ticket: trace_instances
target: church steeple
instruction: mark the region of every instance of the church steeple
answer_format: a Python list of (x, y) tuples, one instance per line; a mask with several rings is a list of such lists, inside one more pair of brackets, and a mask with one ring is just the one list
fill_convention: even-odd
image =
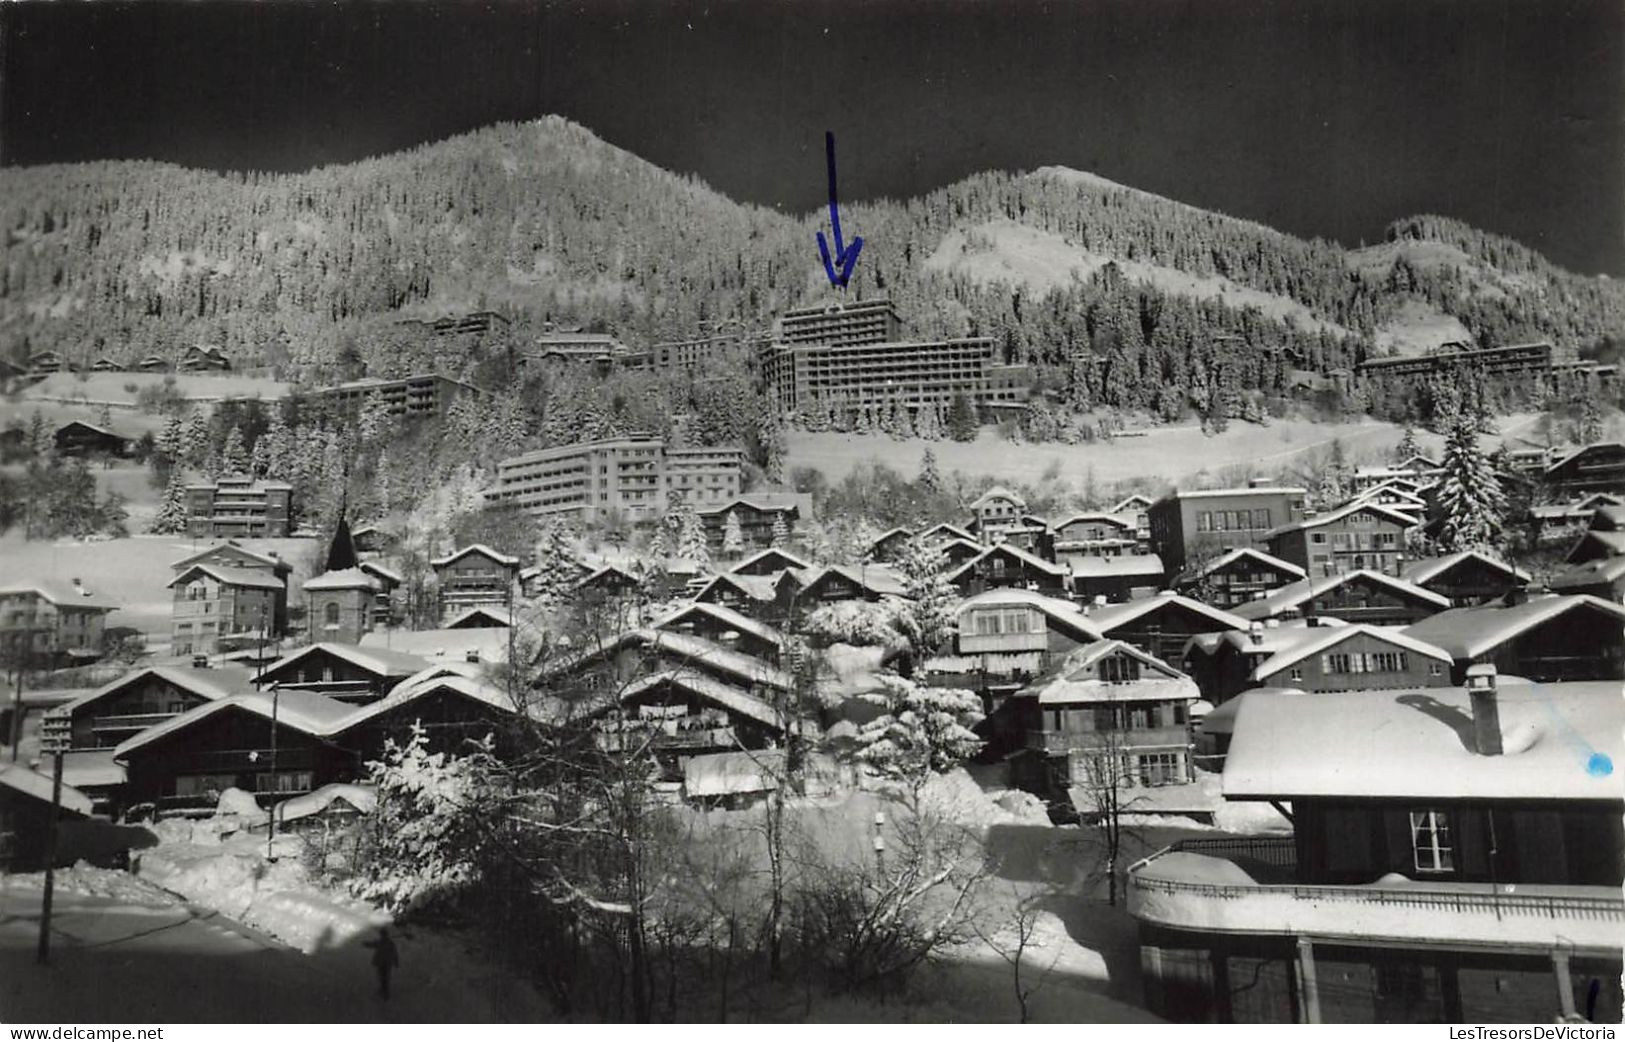
[(334, 572), (358, 567), (358, 558), (352, 534), (342, 506), (326, 559), (325, 572)]

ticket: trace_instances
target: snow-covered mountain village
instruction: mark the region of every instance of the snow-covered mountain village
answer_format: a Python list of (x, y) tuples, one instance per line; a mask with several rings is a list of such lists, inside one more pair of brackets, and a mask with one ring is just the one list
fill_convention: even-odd
[[(210, 158), (229, 121), (202, 115), (188, 146), (132, 129), (99, 152), (29, 129), (43, 95), (33, 49), (72, 19), (26, 4), (0, 6), (1, 139), (0, 226), (0, 1019), (9, 1024), (1198, 1023), (1619, 1024), (1625, 921), (1625, 291), (1554, 231), (1551, 239), (1415, 189), (1380, 196), (1370, 242), (1338, 224), (1356, 186), (1319, 179), (1327, 223), (1131, 173), (1057, 132), (1043, 164), (990, 143), (949, 176), (917, 171), (927, 133), (893, 116), (847, 130), (827, 112), (793, 151), (812, 186), (781, 206), (771, 135), (687, 156), (673, 143), (740, 131), (673, 118), (653, 129), (472, 102), (447, 125), (342, 143), (301, 113), (286, 163)], [(495, 73), (478, 55), (579, 29), (573, 69), (597, 46), (613, 68), (669, 32), (702, 38), (737, 16), (670, 3), (620, 21), (515, 4), (481, 30), (429, 3), (354, 30), (418, 44), (330, 74), (381, 84), (428, 61), (468, 99)], [(1103, 26), (1097, 13), (1020, 4), (988, 43), (1025, 56), (1054, 25)], [(1112, 40), (1199, 40), (1155, 13), (1124, 10)], [(288, 4), (254, 32), (321, 41), (320, 9)], [(222, 36), (147, 4), (181, 50)], [(785, 10), (784, 39), (828, 47), (811, 12)], [(838, 45), (863, 54), (890, 30), (868, 22)], [(610, 112), (674, 99), (616, 88)], [(134, 32), (120, 4), (82, 27)], [(913, 169), (900, 195), (875, 179)], [(261, 76), (244, 97), (281, 97)]]

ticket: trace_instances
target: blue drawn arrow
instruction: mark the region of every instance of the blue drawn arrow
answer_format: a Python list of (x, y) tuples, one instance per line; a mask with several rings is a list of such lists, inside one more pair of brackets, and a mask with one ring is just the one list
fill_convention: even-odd
[(817, 241), (827, 276), (832, 286), (846, 287), (863, 245), (862, 237), (855, 236), (849, 244), (843, 243), (838, 208), (835, 146), (833, 133), (826, 131), (826, 142), (829, 209), (835, 248), (833, 259), (827, 239), (822, 231), (817, 232)]

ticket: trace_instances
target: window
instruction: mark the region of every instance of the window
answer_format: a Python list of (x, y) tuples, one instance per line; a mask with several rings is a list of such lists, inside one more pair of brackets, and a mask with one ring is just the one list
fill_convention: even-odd
[(1197, 522), (1197, 531), (1204, 532), (1213, 530), (1212, 519), (1212, 513), (1205, 511), (1198, 513)]
[(1442, 675), (1442, 664), (1436, 661), (1432, 661), (1429, 665), (1429, 675), (1432, 677), (1437, 677)]
[(1176, 752), (1161, 752), (1155, 753), (1139, 754), (1136, 758), (1136, 774), (1141, 785), (1149, 787), (1181, 783), (1185, 780), (1181, 753)]
[(1343, 653), (1334, 653), (1321, 656), (1323, 672), (1329, 674), (1345, 674), (1353, 672), (1350, 655)]
[(1426, 810), (1410, 812), (1410, 820), (1416, 870), (1420, 872), (1439, 873), (1453, 871), (1453, 840), (1447, 813), (1440, 810)]
[(1327, 542), (1326, 533), (1317, 531), (1310, 534), (1310, 542), (1315, 545), (1323, 545)]
[(1302, 681), (1304, 677), (1302, 666), (1295, 666), (1290, 669), (1289, 678), (1294, 681)]
[(329, 602), (324, 609), (324, 624), (330, 627), (339, 625), (339, 616), (340, 612), (339, 605), (335, 602)]
[(1139, 660), (1127, 655), (1111, 655), (1100, 662), (1100, 675), (1102, 680), (1108, 683), (1125, 683), (1139, 680), (1141, 664)]

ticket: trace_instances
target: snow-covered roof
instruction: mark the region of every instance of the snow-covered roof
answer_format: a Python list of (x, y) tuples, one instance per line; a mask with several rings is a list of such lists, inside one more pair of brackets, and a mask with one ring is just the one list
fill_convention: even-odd
[(1412, 562), (1402, 569), (1401, 576), (1408, 582), (1421, 585), (1469, 560), (1476, 560), (1488, 567), (1505, 573), (1525, 582), (1531, 581), (1528, 573), (1493, 556), (1478, 550), (1465, 550), (1438, 557), (1422, 559)]
[(362, 635), (359, 646), (369, 652), (384, 650), (410, 655), (422, 661), (439, 664), (465, 662), (471, 652), (486, 662), (505, 661), (511, 636), (508, 627), (485, 627), (480, 628), (417, 630), (374, 630)]
[(370, 786), (342, 783), (330, 783), (308, 793), (281, 801), (274, 806), (273, 813), (278, 822), (296, 821), (325, 811), (335, 802), (342, 801), (364, 814), (371, 813), (377, 803), (376, 791)]
[(730, 573), (722, 573), (707, 581), (695, 594), (696, 599), (703, 596), (720, 583), (731, 586), (752, 599), (763, 601), (773, 601), (777, 576), (738, 575)]
[[(21, 764), (10, 763), (0, 766), (0, 785), (48, 804), (53, 801), (54, 778), (35, 771)], [(93, 805), (90, 797), (64, 783), (60, 795), (60, 804), (62, 808), (72, 813), (88, 817), (93, 813)]]
[(360, 562), (358, 566), (363, 571), (376, 577), (384, 579), (396, 585), (404, 583), (404, 575), (397, 570), (377, 561), (370, 560)]
[(1196, 576), (1206, 576), (1223, 569), (1240, 560), (1247, 559), (1282, 572), (1302, 578), (1307, 574), (1304, 569), (1297, 565), (1251, 547), (1241, 547), (1227, 552), (1211, 560), (1196, 571)]
[(1160, 556), (1155, 554), (1130, 554), (1128, 555), (1104, 556), (1091, 555), (1068, 558), (1068, 562), (1072, 575), (1076, 578), (1087, 578), (1121, 576), (1163, 576), (1166, 569)]
[(204, 549), (172, 563), (170, 567), (174, 570), (180, 570), (200, 560), (228, 549), (233, 553), (261, 562), (275, 570), (288, 571), (293, 567), (285, 560), (273, 554), (263, 553), (244, 547), (232, 539)]
[(374, 591), (378, 589), (377, 580), (359, 567), (325, 572), (307, 579), (302, 586), (305, 591), (364, 589)]
[(1026, 509), (1026, 501), (1022, 496), (1005, 486), (1001, 485), (994, 485), (988, 489), (969, 505), (968, 510), (977, 511), (990, 501), (997, 500), (1003, 500), (1015, 503), (1022, 509)]
[(1152, 597), (1103, 606), (1089, 613), (1088, 620), (1103, 633), (1108, 634), (1113, 630), (1168, 605), (1175, 605), (1212, 620), (1216, 630), (1245, 629), (1248, 623), (1239, 616), (1176, 593), (1164, 592)]
[(1367, 569), (1358, 569), (1341, 574), (1303, 579), (1275, 589), (1265, 596), (1237, 606), (1234, 610), (1236, 615), (1248, 621), (1265, 619), (1293, 609), (1303, 603), (1357, 579), (1365, 579), (1405, 597), (1443, 608), (1449, 608), (1450, 602), (1448, 598), (1410, 582)]
[[(1136, 701), (1195, 700), (1200, 693), (1193, 681), (1164, 662), (1124, 641), (1103, 638), (1073, 650), (1050, 672), (1017, 693), (1024, 697), (1036, 697), (1041, 705)], [(1114, 683), (1101, 680), (1093, 668), (1101, 658), (1119, 654), (1136, 659), (1147, 669), (1138, 680)]]
[(1052, 526), (1057, 533), (1073, 524), (1086, 523), (1103, 523), (1120, 528), (1131, 529), (1135, 527), (1135, 521), (1132, 515), (1116, 514), (1098, 511), (1087, 511), (1074, 514), (1056, 523)]
[(1574, 610), (1593, 610), (1603, 612), (1625, 624), (1625, 607), (1590, 595), (1551, 595), (1531, 598), (1526, 602), (1509, 606), (1498, 604), (1450, 609), (1418, 621), (1404, 630), (1408, 636), (1442, 648), (1458, 660), (1476, 658), (1531, 629), (1544, 625), (1559, 616)]
[(122, 762), (133, 752), (164, 737), (185, 729), (220, 712), (235, 708), (255, 714), (270, 722), (274, 713), (277, 724), (317, 737), (325, 737), (336, 732), (354, 712), (356, 707), (318, 693), (296, 689), (283, 689), (275, 691), (241, 693), (195, 707), (164, 722), (143, 730), (115, 747), (113, 757)]
[(685, 668), (652, 673), (639, 678), (620, 690), (618, 698), (624, 701), (659, 686), (667, 684), (689, 691), (705, 700), (770, 727), (782, 729), (785, 722), (774, 708), (765, 702), (745, 692), (692, 669)]
[(1199, 490), (1174, 490), (1168, 498), (1181, 499), (1205, 498), (1223, 496), (1281, 494), (1307, 495), (1307, 489), (1296, 486), (1249, 486)]
[(1366, 636), (1448, 664), (1452, 661), (1450, 654), (1443, 649), (1405, 635), (1398, 627), (1384, 627), (1357, 623), (1338, 627), (1315, 627), (1273, 631), (1292, 635), (1289, 643), (1280, 647), (1253, 671), (1251, 679), (1261, 682), (1289, 667), (1357, 636)]
[(1599, 441), (1578, 448), (1566, 456), (1546, 467), (1545, 474), (1550, 475), (1578, 458), (1594, 451), (1611, 449), (1621, 453), (1625, 453), (1625, 443), (1610, 441)]
[(1145, 509), (1152, 505), (1152, 499), (1146, 495), (1138, 493), (1129, 496), (1108, 508), (1108, 513), (1130, 513)]
[[(445, 623), (443, 629), (476, 628), (509, 628), (513, 622), (513, 613), (505, 608), (497, 608), (487, 605), (476, 605), (463, 610)], [(463, 624), (478, 620), (488, 620), (492, 625), (488, 627), (468, 626)]]
[(957, 579), (983, 561), (995, 556), (1010, 556), (1029, 568), (1057, 577), (1064, 577), (1069, 574), (1068, 569), (1043, 559), (1010, 543), (997, 543), (983, 549), (977, 556), (966, 561), (946, 576), (951, 581)]
[(693, 602), (677, 609), (653, 624), (653, 628), (663, 630), (690, 616), (704, 615), (742, 633), (747, 633), (761, 640), (782, 646), (785, 638), (777, 629), (723, 605), (705, 602)]
[(119, 603), (55, 580), (24, 579), (0, 583), (0, 595), (34, 594), (59, 607), (111, 611), (119, 609)]
[(1600, 558), (1580, 564), (1567, 567), (1549, 578), (1547, 584), (1553, 591), (1558, 591), (1615, 582), (1625, 577), (1625, 554), (1611, 557)]
[(1082, 639), (1090, 641), (1101, 640), (1102, 633), (1092, 620), (1070, 601), (1019, 588), (994, 588), (961, 600), (955, 610), (956, 618), (962, 618), (972, 610), (1011, 605), (1019, 605), (1039, 609), (1053, 623), (1072, 632)]
[(1366, 500), (1362, 497), (1333, 510), (1279, 526), (1266, 534), (1266, 539), (1291, 532), (1310, 529), (1341, 521), (1357, 513), (1366, 512), (1375, 514), (1403, 527), (1413, 527), (1415, 519), (1391, 507)]
[(442, 674), (413, 683), (403, 683), (396, 686), (382, 699), (353, 709), (350, 715), (337, 724), (333, 733), (346, 731), (399, 707), (440, 691), (452, 691), (464, 697), (504, 712), (513, 713), (515, 709), (512, 701), (502, 689), (477, 678), (461, 675), (448, 675)]
[(576, 590), (587, 586), (608, 575), (618, 575), (635, 584), (639, 578), (627, 568), (609, 562), (594, 569), (575, 584)]
[(912, 530), (904, 527), (898, 526), (889, 529), (874, 538), (868, 545), (871, 552), (881, 544), (896, 537), (912, 538)]
[(190, 566), (181, 571), (166, 585), (170, 587), (189, 582), (194, 575), (200, 572), (209, 576), (224, 585), (275, 590), (285, 589), (283, 582), (273, 572), (265, 569), (225, 566), (202, 562)]
[(123, 766), (113, 761), (113, 748), (67, 750), (63, 755), (64, 760), (63, 771), (64, 784), (78, 788), (89, 787), (110, 787), (126, 784), (127, 772)]
[(1291, 694), (1248, 691), (1237, 715), (1223, 775), (1223, 794), (1227, 799), (1258, 800), (1314, 796), (1407, 799), (1622, 800), (1618, 775), (1598, 770), (1598, 753), (1617, 765), (1625, 751), (1625, 704), (1618, 681), (1534, 684), (1517, 677), (1498, 677), (1498, 712), (1506, 753), (1490, 757), (1474, 751), (1472, 707), (1466, 691), (1454, 688)]
[(376, 676), (408, 676), (428, 664), (421, 657), (394, 649), (374, 646), (369, 647), (329, 642), (325, 642), (294, 650), (265, 668), (267, 673), (273, 673), (318, 652), (324, 652), (346, 661)]
[(495, 550), (484, 544), (477, 543), (460, 548), (445, 556), (433, 559), (429, 562), (432, 567), (443, 567), (451, 564), (465, 556), (476, 553), (481, 554), (501, 564), (512, 567), (519, 565), (519, 559)]
[(567, 673), (581, 665), (616, 653), (629, 645), (643, 645), (663, 651), (688, 662), (713, 666), (748, 683), (757, 683), (787, 691), (793, 686), (790, 676), (782, 670), (753, 657), (690, 634), (646, 628), (639, 628), (624, 632), (596, 646), (543, 664), (537, 675), (544, 679)]
[(899, 572), (887, 565), (877, 564), (858, 566), (836, 564), (806, 569), (791, 569), (784, 573), (794, 577), (801, 588), (805, 589), (832, 573), (839, 575), (856, 585), (882, 596), (889, 595), (903, 597), (908, 597), (907, 589)]
[(684, 767), (684, 794), (691, 798), (741, 794), (769, 791), (777, 789), (777, 779), (785, 775), (787, 751), (770, 749), (701, 755), (689, 758)]
[(1611, 531), (1592, 528), (1584, 532), (1567, 554), (1567, 559), (1572, 561), (1576, 554), (1583, 549), (1595, 546), (1600, 550), (1599, 556), (1616, 556), (1625, 555), (1625, 531)]
[(931, 539), (940, 534), (945, 535), (953, 539), (961, 539), (975, 544), (975, 538), (970, 532), (963, 528), (948, 522), (941, 522), (919, 533), (918, 538), (923, 539)]
[(737, 573), (765, 558), (774, 557), (780, 558), (787, 562), (784, 567), (806, 568), (811, 567), (811, 563), (789, 551), (778, 547), (768, 547), (748, 556), (730, 568), (728, 572)]
[(208, 701), (215, 701), (252, 688), (253, 672), (245, 668), (234, 666), (223, 666), (203, 669), (177, 666), (155, 666), (142, 668), (126, 674), (88, 693), (49, 711), (50, 716), (70, 716), (87, 706), (148, 677), (155, 677)]

